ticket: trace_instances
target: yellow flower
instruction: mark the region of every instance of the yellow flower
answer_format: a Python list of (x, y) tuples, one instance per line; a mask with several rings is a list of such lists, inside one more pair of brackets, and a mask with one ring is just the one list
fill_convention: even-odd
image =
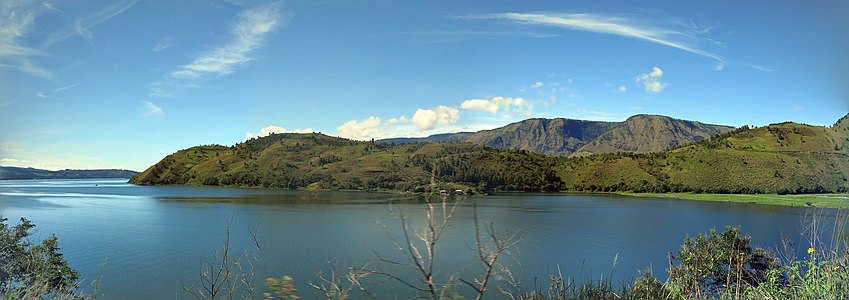
[(809, 247), (807, 251), (808, 254), (811, 254), (815, 252), (815, 249), (813, 247)]
[(840, 266), (835, 266), (833, 267), (834, 271), (838, 271), (840, 268)]

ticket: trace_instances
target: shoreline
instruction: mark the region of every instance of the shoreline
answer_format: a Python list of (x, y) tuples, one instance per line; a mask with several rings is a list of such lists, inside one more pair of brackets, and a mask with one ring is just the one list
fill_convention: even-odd
[(786, 195), (772, 194), (715, 194), (703, 193), (699, 194), (695, 193), (645, 193), (623, 192), (616, 192), (610, 194), (640, 198), (657, 198), (704, 201), (744, 203), (764, 205), (774, 205), (799, 207), (849, 209), (849, 194), (837, 194), (833, 193), (825, 194), (790, 194)]

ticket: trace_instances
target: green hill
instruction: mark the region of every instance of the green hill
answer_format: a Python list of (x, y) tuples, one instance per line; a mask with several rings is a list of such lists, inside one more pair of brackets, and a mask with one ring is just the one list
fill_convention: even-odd
[(583, 156), (601, 153), (630, 152), (639, 153), (660, 152), (681, 145), (706, 139), (714, 135), (733, 130), (733, 127), (700, 123), (694, 121), (680, 120), (664, 116), (650, 115), (636, 115), (629, 118), (618, 126), (604, 133), (572, 154), (574, 156)]
[(87, 170), (73, 170), (69, 169), (56, 171), (52, 171), (32, 168), (6, 167), (0, 167), (0, 180), (29, 179), (83, 179), (106, 178), (130, 178), (140, 173), (134, 171), (113, 169)]
[(849, 133), (845, 117), (833, 127), (812, 126), (788, 122), (756, 128), (744, 127), (698, 142), (662, 152), (647, 154), (624, 153), (595, 155), (561, 160), (556, 170), (569, 190), (657, 192), (761, 193), (816, 193), (849, 191)]
[[(744, 193), (817, 193), (849, 191), (849, 120), (845, 117), (831, 127), (814, 126), (787, 122), (756, 128), (743, 127), (665, 151), (649, 153), (621, 152), (569, 157), (541, 155), (528, 150), (508, 150), (486, 147), (471, 143), (440, 142), (396, 144), (354, 141), (320, 134), (276, 134), (227, 147), (217, 145), (192, 147), (170, 155), (132, 179), (130, 183), (155, 185), (164, 184), (241, 186), (256, 186), (282, 188), (384, 190), (423, 192), (444, 190), (477, 192), (494, 190), (554, 191), (558, 190), (591, 191)], [(513, 126), (529, 128), (512, 130), (517, 141), (527, 135), (610, 126), (617, 124), (586, 125), (578, 123), (588, 121), (533, 119)], [(704, 131), (699, 124), (672, 121), (675, 125), (654, 126), (649, 132), (662, 128), (674, 128), (689, 132), (688, 138), (699, 137), (691, 132)], [(650, 118), (633, 124), (666, 124), (667, 120), (651, 116), (636, 119)], [(600, 130), (581, 135), (570, 133), (581, 137), (591, 136)], [(557, 140), (549, 135), (543, 141)], [(619, 138), (629, 138), (630, 134), (621, 134)], [(540, 132), (530, 128), (548, 128)], [(631, 133), (642, 131), (629, 129)]]
[(528, 151), (498, 150), (468, 143), (424, 143), (394, 144), (355, 141), (313, 133), (309, 134), (276, 134), (248, 141), (229, 147), (215, 145), (192, 147), (170, 155), (132, 179), (130, 183), (150, 185), (172, 184), (193, 185), (256, 186), (280, 188), (304, 188), (413, 191), (418, 192), (445, 190), (460, 190), (472, 192), (496, 190), (557, 191), (563, 185), (554, 173), (554, 160)]

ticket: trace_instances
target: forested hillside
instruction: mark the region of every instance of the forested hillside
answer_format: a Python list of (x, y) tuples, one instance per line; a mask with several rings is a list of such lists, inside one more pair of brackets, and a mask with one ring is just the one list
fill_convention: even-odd
[(140, 173), (128, 170), (107, 169), (97, 170), (71, 170), (71, 169), (55, 171), (46, 170), (31, 168), (5, 167), (0, 167), (0, 180), (25, 179), (80, 179), (103, 178), (130, 178)]
[(845, 118), (831, 128), (786, 122), (757, 128), (741, 128), (698, 142), (667, 151), (647, 154), (620, 153), (595, 155), (590, 157), (565, 159), (558, 164), (558, 173), (569, 190), (606, 191), (666, 192), (755, 193), (813, 193), (849, 191), (849, 131)]
[(511, 151), (488, 148), (468, 143), (416, 143), (395, 145), (384, 143), (360, 142), (313, 133), (309, 134), (276, 134), (244, 142), (231, 147), (213, 145), (193, 147), (168, 156), (130, 181), (134, 184), (168, 184), (244, 186), (258, 186), (280, 188), (304, 188), (374, 190), (380, 189), (419, 192), (443, 190), (477, 192), (487, 190), (555, 191), (561, 189), (562, 184), (555, 174), (553, 159), (527, 151)]

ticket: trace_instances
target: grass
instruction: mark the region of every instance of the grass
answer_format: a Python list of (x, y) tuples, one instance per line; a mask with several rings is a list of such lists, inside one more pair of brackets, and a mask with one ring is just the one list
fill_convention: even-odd
[(833, 208), (849, 208), (849, 194), (806, 194), (790, 195), (768, 194), (731, 194), (687, 193), (643, 193), (621, 192), (615, 194), (633, 197), (648, 198), (665, 198), (690, 200), (728, 202), (789, 206), (806, 207)]

